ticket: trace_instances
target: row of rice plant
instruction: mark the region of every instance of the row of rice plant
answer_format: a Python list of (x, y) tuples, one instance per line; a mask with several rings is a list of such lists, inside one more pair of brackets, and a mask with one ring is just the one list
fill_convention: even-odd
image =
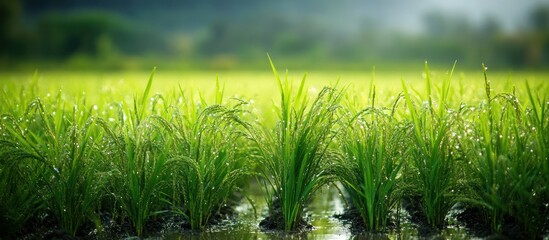
[(183, 90), (173, 96), (173, 100), (167, 100), (161, 95), (150, 96), (154, 71), (143, 94), (129, 102), (109, 103), (106, 107), (111, 113), (104, 118), (97, 113), (98, 105), (86, 106), (84, 99), (69, 107), (61, 93), (50, 102), (45, 103), (38, 98), (30, 103), (24, 112), (17, 108), (9, 109), (2, 115), (0, 123), (0, 184), (1, 194), (0, 209), (3, 238), (16, 236), (26, 229), (40, 226), (61, 228), (67, 234), (73, 236), (85, 234), (86, 230), (95, 229), (101, 230), (112, 223), (122, 226), (127, 222), (131, 227), (114, 234), (145, 235), (150, 222), (161, 217), (182, 217), (192, 229), (202, 229), (238, 188), (242, 178), (250, 173), (248, 159), (244, 153), (247, 148), (247, 123), (241, 119), (244, 102), (235, 100), (234, 106), (222, 105), (222, 89), (218, 89), (216, 102), (210, 106), (203, 97), (198, 106), (193, 103), (194, 99), (187, 99)]
[[(303, 227), (301, 215), (309, 194), (318, 188), (318, 183), (341, 182), (349, 196), (352, 206), (360, 213), (365, 228), (374, 231), (385, 231), (390, 223), (389, 212), (399, 207), (400, 200), (415, 201), (419, 219), (436, 231), (446, 226), (449, 211), (459, 203), (470, 207), (479, 208), (492, 233), (516, 234), (503, 228), (504, 221), (510, 229), (515, 222), (519, 224), (519, 234), (531, 237), (540, 237), (547, 228), (548, 218), (546, 137), (547, 125), (546, 101), (533, 94), (530, 88), (526, 85), (530, 105), (521, 106), (515, 93), (504, 93), (492, 98), (489, 80), (485, 81), (487, 100), (475, 100), (471, 103), (455, 101), (459, 98), (451, 87), (453, 68), (441, 84), (433, 84), (427, 63), (425, 69), (425, 90), (421, 92), (416, 90), (410, 91), (407, 85), (403, 83), (404, 106), (400, 107), (401, 95), (389, 106), (375, 107), (375, 88), (371, 89), (369, 96), (372, 105), (360, 111), (351, 99), (346, 108), (340, 105), (341, 93), (333, 88), (325, 88), (318, 95), (311, 105), (304, 105), (308, 99), (303, 92), (303, 79), (295, 95), (291, 95), (291, 83), (281, 80), (273, 67), (280, 86), (281, 100), (278, 125), (274, 131), (259, 143), (262, 162), (261, 174), (265, 184), (271, 216), (277, 224), (273, 227), (290, 231)], [(505, 104), (494, 106), (498, 109), (499, 123), (487, 123), (485, 119), (493, 119), (493, 103), (500, 100)], [(322, 115), (325, 122), (310, 120), (315, 118), (314, 113)], [(486, 132), (486, 126), (506, 133)], [(314, 169), (314, 178), (308, 179), (310, 169)], [(546, 94), (542, 85), (540, 93), (545, 99)], [(314, 123), (322, 123), (321, 128), (316, 129)], [(507, 109), (513, 109), (513, 113), (503, 114)], [(506, 138), (514, 143), (502, 142)], [(493, 148), (493, 144), (505, 144), (500, 146)], [(320, 109), (316, 104), (325, 104)], [(492, 140), (494, 134), (499, 140)], [(310, 153), (319, 148), (320, 152)], [(498, 169), (494, 164), (503, 165)]]
[[(547, 101), (533, 94), (529, 86), (525, 86), (530, 101), (520, 103), (515, 92), (499, 94), (492, 98), (489, 80), (485, 81), (487, 100), (476, 100), (471, 103), (457, 102), (451, 87), (453, 68), (441, 84), (432, 84), (427, 63), (425, 69), (425, 92), (412, 91), (403, 83), (404, 107), (399, 107), (400, 96), (389, 106), (375, 107), (375, 88), (370, 93), (371, 106), (360, 111), (353, 102), (343, 109), (337, 101), (322, 100), (328, 90), (338, 93), (335, 89), (323, 89), (310, 107), (311, 111), (324, 114), (325, 125), (337, 132), (328, 139), (317, 140), (321, 134), (331, 134), (326, 127), (316, 130), (319, 135), (308, 136), (312, 131), (301, 132), (301, 127), (314, 129), (302, 104), (306, 98), (302, 96), (303, 80), (293, 101), (289, 100), (291, 89), (288, 85), (281, 85), (281, 111), (276, 131), (277, 140), (265, 141), (268, 147), (262, 155), (267, 167), (262, 173), (267, 184), (267, 198), (272, 215), (281, 214), (276, 210), (281, 207), (283, 219), (277, 221), (284, 223), (283, 230), (294, 230), (300, 226), (301, 216), (296, 214), (306, 205), (306, 192), (301, 195), (300, 189), (315, 189), (313, 184), (319, 182), (340, 181), (349, 195), (352, 207), (357, 209), (367, 230), (382, 231), (388, 228), (390, 211), (398, 207), (400, 200), (416, 201), (419, 219), (436, 231), (446, 226), (449, 211), (459, 203), (480, 209), (483, 219), (493, 233), (517, 234), (510, 231), (514, 223), (519, 223), (518, 234), (539, 238), (547, 228), (548, 219), (546, 134), (547, 130)], [(316, 160), (300, 152), (307, 148), (300, 137), (308, 137), (311, 150), (318, 144), (332, 143), (332, 147), (327, 145)], [(323, 166), (316, 171), (317, 182), (303, 182), (299, 177), (309, 176), (308, 170), (318, 166)], [(286, 198), (297, 196), (297, 200), (290, 201), (301, 206), (293, 206), (295, 210), (287, 210)], [(320, 102), (326, 104), (324, 108), (328, 113), (315, 110), (315, 104)], [(294, 171), (301, 164), (315, 161), (319, 163)], [(544, 86), (540, 86), (540, 95), (545, 98)], [(287, 122), (294, 129), (287, 133)], [(288, 185), (287, 179), (298, 178)], [(292, 142), (286, 142), (289, 136), (294, 138)]]
[(352, 208), (356, 209), (368, 231), (386, 231), (395, 222), (390, 213), (401, 206), (401, 202), (411, 202), (420, 220), (434, 229), (444, 229), (449, 211), (458, 204), (479, 210), (483, 221), (495, 233), (506, 233), (509, 224), (515, 223), (525, 235), (536, 238), (543, 235), (549, 223), (548, 154), (549, 119), (546, 84), (531, 87), (526, 83), (505, 93), (495, 93), (485, 72), (484, 89), (475, 89), (485, 94), (485, 99), (468, 99), (451, 86), (453, 70), (439, 82), (433, 80), (426, 63), (424, 87), (402, 83), (402, 94), (387, 103), (376, 102), (376, 90), (372, 82), (367, 102), (358, 101), (343, 88), (325, 87), (315, 95), (310, 94), (303, 78), (297, 87), (286, 77), (282, 80), (271, 62), (279, 86), (280, 102), (275, 108), (278, 118), (274, 128), (260, 124), (243, 99), (224, 99), (222, 87), (217, 83), (212, 105), (201, 94), (197, 97), (181, 88), (170, 94), (151, 94), (154, 70), (141, 95), (118, 102), (99, 102), (89, 106), (84, 95), (73, 100), (61, 93), (42, 101), (36, 90), (18, 96), (5, 88), (0, 129), (0, 224), (7, 227), (2, 236), (17, 236), (33, 225), (54, 225), (74, 237), (92, 229), (105, 230), (110, 225), (131, 225), (124, 234), (146, 236), (152, 223), (166, 217), (181, 218), (190, 229), (204, 229), (216, 213), (253, 177), (263, 186), (269, 211), (261, 226), (288, 231), (307, 229), (305, 208), (317, 190), (331, 183), (341, 183)]

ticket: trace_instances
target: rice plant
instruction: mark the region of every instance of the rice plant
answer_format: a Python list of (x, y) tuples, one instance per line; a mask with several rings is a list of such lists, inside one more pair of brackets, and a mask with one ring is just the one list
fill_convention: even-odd
[[(531, 123), (523, 113), (522, 107), (515, 93), (502, 93), (493, 95), (485, 69), (485, 86), (486, 100), (479, 108), (476, 127), (479, 134), (471, 158), (474, 163), (474, 171), (477, 182), (474, 186), (478, 197), (478, 203), (484, 210), (492, 232), (503, 233), (506, 222), (511, 218), (519, 224), (523, 231), (531, 237), (539, 237), (541, 229), (538, 224), (546, 221), (546, 216), (540, 211), (543, 207), (543, 193), (546, 188), (546, 178), (543, 174), (543, 163), (546, 152), (544, 139), (535, 132), (544, 130), (540, 113), (536, 110)], [(532, 102), (532, 109), (536, 108), (536, 102)], [(530, 100), (535, 99), (529, 91)]]
[[(402, 181), (400, 170), (404, 162), (403, 156), (407, 154), (406, 149), (401, 149), (407, 136), (406, 129), (387, 111), (392, 109), (375, 108), (373, 103), (372, 106), (361, 111), (356, 114), (348, 114), (343, 127), (343, 133), (338, 141), (341, 145), (343, 155), (341, 160), (336, 166), (334, 172), (349, 194), (352, 206), (360, 213), (365, 228), (371, 231), (385, 231), (389, 221), (389, 212), (399, 201), (401, 197)], [(372, 103), (376, 96), (371, 94)]]
[(138, 236), (143, 236), (145, 225), (151, 217), (165, 210), (162, 199), (171, 183), (172, 170), (169, 151), (170, 139), (163, 136), (162, 128), (154, 124), (150, 117), (145, 117), (146, 104), (154, 75), (154, 69), (143, 95), (139, 102), (135, 97), (133, 110), (118, 109), (120, 118), (130, 115), (127, 121), (119, 119), (120, 124), (112, 126), (103, 121), (100, 123), (106, 133), (107, 140), (105, 144), (106, 152), (104, 156), (115, 168), (109, 188), (115, 196), (114, 202), (120, 204), (123, 211), (130, 221)]
[[(162, 125), (171, 139), (172, 158), (177, 162), (176, 170), (174, 205), (189, 223), (191, 229), (204, 229), (213, 215), (222, 207), (237, 188), (237, 182), (250, 173), (251, 167), (250, 156), (247, 156), (243, 143), (248, 137), (247, 131), (249, 124), (241, 119), (243, 101), (236, 100), (236, 104), (233, 107), (222, 105), (223, 91), (217, 83), (215, 104), (208, 106), (203, 98), (197, 107), (186, 99), (182, 107), (175, 110), (169, 120), (162, 118), (157, 119)], [(180, 97), (184, 97), (183, 91)]]
[(20, 232), (25, 224), (39, 212), (44, 208), (44, 203), (41, 194), (44, 194), (44, 190), (39, 187), (43, 178), (42, 173), (46, 171), (45, 164), (40, 164), (39, 160), (33, 155), (28, 154), (26, 151), (20, 149), (18, 144), (11, 139), (8, 128), (12, 125), (13, 119), (7, 115), (3, 115), (0, 121), (0, 225), (2, 229), (0, 232), (0, 238), (4, 238), (8, 239), (13, 238)]
[(332, 128), (338, 120), (337, 112), (341, 98), (342, 92), (332, 88), (323, 88), (313, 102), (309, 104), (305, 87), (305, 77), (301, 82), (297, 92), (293, 93), (292, 84), (287, 78), (282, 82), (275, 68), (271, 61), (273, 70), (278, 82), (281, 101), (277, 111), (279, 119), (273, 134), (267, 130), (257, 140), (261, 166), (260, 173), (263, 177), (267, 203), (270, 210), (270, 216), (277, 223), (282, 222), (275, 227), (287, 231), (297, 230), (303, 226), (303, 209), (315, 191), (325, 184), (330, 182), (333, 178), (327, 166), (334, 158), (335, 153), (328, 147), (335, 136)]
[(540, 234), (539, 228), (549, 231), (549, 148), (549, 102), (546, 89), (542, 88), (537, 89), (539, 91), (535, 96), (530, 86), (526, 81), (526, 88), (528, 95), (530, 104), (530, 108), (525, 111), (530, 124), (527, 128), (531, 130), (533, 144), (532, 149), (536, 151), (536, 155), (538, 163), (538, 173), (539, 179), (536, 185), (537, 187), (532, 194), (537, 193), (539, 196), (532, 196), (539, 200), (537, 203), (539, 210), (535, 216), (543, 218), (541, 220), (535, 219), (533, 220), (543, 223), (543, 225), (537, 224), (538, 229), (533, 229), (536, 233)]
[[(527, 117), (529, 117), (530, 126), (533, 131), (534, 138), (536, 139), (537, 146), (536, 150), (538, 151), (537, 154), (539, 161), (542, 165), (542, 175), (545, 176), (545, 183), (549, 183), (549, 113), (549, 102), (547, 94), (540, 96), (539, 94), (535, 96), (528, 82), (526, 82), (526, 88), (530, 104), (530, 109), (526, 113)], [(545, 193), (549, 193), (549, 188), (545, 187), (544, 190)], [(549, 194), (545, 197), (549, 200)], [(541, 88), (541, 93), (545, 90)]]
[[(35, 194), (43, 197), (42, 201), (55, 217), (58, 223), (68, 234), (75, 236), (79, 228), (91, 219), (95, 213), (96, 205), (99, 200), (102, 182), (95, 170), (97, 152), (94, 145), (94, 137), (98, 137), (93, 129), (93, 118), (89, 117), (86, 109), (78, 110), (78, 104), (74, 106), (71, 114), (67, 111), (62, 111), (58, 114), (54, 114), (43, 106), (41, 100), (35, 100), (28, 107), (25, 115), (18, 119), (6, 115), (3, 120), (11, 120), (6, 126), (10, 135), (2, 144), (7, 161), (27, 161), (31, 159), (35, 162), (26, 162), (33, 169), (42, 169), (40, 176), (32, 175), (27, 181), (35, 180), (39, 187), (34, 187)], [(27, 193), (23, 191), (20, 197), (25, 197)], [(58, 98), (57, 104), (62, 104)], [(60, 105), (58, 109), (64, 109)]]
[(457, 201), (457, 197), (454, 192), (459, 188), (456, 161), (460, 157), (453, 151), (457, 145), (452, 137), (452, 132), (456, 131), (454, 123), (460, 113), (449, 108), (448, 97), (452, 70), (448, 79), (442, 83), (437, 104), (433, 98), (431, 91), (432, 86), (427, 62), (425, 66), (426, 80), (426, 98), (421, 107), (417, 106), (406, 85), (402, 83), (407, 106), (413, 129), (413, 145), (410, 153), (412, 174), (417, 174), (417, 176), (408, 176), (415, 186), (412, 190), (413, 194), (419, 194), (421, 201), (420, 207), (429, 225), (437, 230), (443, 228), (446, 215), (450, 209)]

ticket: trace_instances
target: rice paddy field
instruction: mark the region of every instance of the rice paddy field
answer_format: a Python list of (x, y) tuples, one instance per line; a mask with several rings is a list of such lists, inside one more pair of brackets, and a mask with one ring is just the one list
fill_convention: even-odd
[(426, 68), (400, 72), (359, 71), (355, 72), (317, 71), (308, 73), (271, 69), (264, 71), (184, 72), (158, 70), (122, 72), (5, 72), (0, 74), (0, 239), (72, 238), (93, 239), (129, 238), (204, 239), (384, 239), (435, 238), (459, 239), (501, 237), (512, 239), (547, 239), (549, 235), (549, 72), (506, 72), (495, 70), (462, 71), (458, 68), (434, 69), (425, 64)]

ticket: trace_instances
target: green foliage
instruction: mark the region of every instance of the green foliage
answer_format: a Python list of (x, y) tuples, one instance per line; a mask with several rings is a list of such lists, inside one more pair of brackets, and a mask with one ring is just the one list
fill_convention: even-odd
[(478, 108), (475, 124), (475, 133), (479, 134), (473, 144), (470, 161), (473, 161), (475, 181), (473, 186), (476, 194), (475, 202), (484, 209), (486, 220), (490, 225), (492, 232), (503, 233), (506, 219), (514, 219), (529, 237), (540, 237), (541, 230), (539, 223), (546, 221), (546, 216), (540, 209), (548, 210), (544, 205), (547, 189), (547, 154), (545, 134), (547, 130), (545, 106), (537, 98), (537, 102), (527, 84), (527, 89), (532, 109), (530, 112), (525, 112), (514, 92), (493, 95), (490, 82), (485, 72), (485, 78), (486, 100)]
[(417, 177), (412, 176), (408, 179), (413, 182), (413, 192), (421, 197), (421, 208), (430, 226), (440, 229), (444, 228), (444, 220), (451, 207), (456, 203), (457, 199), (455, 192), (458, 188), (458, 166), (455, 161), (461, 157), (453, 150), (459, 147), (451, 134), (458, 130), (454, 128), (460, 112), (455, 112), (447, 107), (451, 76), (443, 82), (442, 86), (439, 90), (439, 100), (435, 105), (431, 90), (431, 80), (427, 62), (425, 66), (426, 80), (426, 99), (421, 107), (417, 106), (404, 83), (403, 86), (406, 103), (410, 116), (413, 129), (413, 146), (410, 151), (412, 173), (417, 173)]
[(172, 158), (177, 161), (174, 198), (175, 203), (180, 203), (180, 212), (190, 224), (192, 229), (204, 229), (210, 219), (223, 205), (237, 188), (237, 182), (250, 172), (251, 161), (247, 154), (243, 142), (247, 136), (248, 123), (241, 119), (243, 102), (238, 101), (237, 105), (230, 107), (221, 105), (223, 92), (218, 86), (216, 93), (216, 104), (209, 106), (203, 101), (198, 107), (188, 100), (184, 102), (182, 108), (174, 111), (170, 120), (158, 119), (162, 124), (171, 140)]
[(43, 193), (44, 189), (39, 188), (37, 183), (41, 183), (42, 178), (42, 174), (45, 170), (45, 164), (36, 164), (37, 161), (36, 156), (32, 155), (25, 151), (20, 149), (19, 144), (11, 138), (12, 136), (7, 134), (12, 123), (12, 118), (7, 115), (3, 115), (0, 124), (0, 128), (2, 135), (0, 142), (0, 226), (2, 226), (0, 237), (11, 238), (15, 236), (29, 218), (31, 218), (38, 209), (42, 208), (43, 202), (38, 193)]
[(144, 227), (148, 219), (162, 211), (162, 200), (170, 184), (173, 173), (169, 150), (170, 139), (163, 136), (160, 126), (155, 125), (153, 120), (144, 116), (147, 102), (155, 71), (154, 69), (143, 94), (139, 101), (134, 98), (134, 111), (119, 109), (120, 113), (118, 114), (121, 118), (128, 115), (132, 117), (126, 122), (122, 119), (118, 119), (122, 124), (113, 127), (104, 122), (100, 122), (108, 136), (106, 160), (112, 163), (115, 168), (113, 175), (113, 181), (110, 185), (112, 193), (116, 197), (115, 202), (120, 202), (123, 211), (130, 220), (138, 236), (142, 236), (144, 232)]
[(400, 170), (405, 160), (404, 156), (409, 152), (404, 148), (407, 135), (407, 127), (403, 126), (391, 115), (385, 112), (391, 109), (376, 108), (372, 106), (359, 112), (356, 116), (347, 112), (343, 132), (337, 142), (341, 144), (343, 155), (341, 160), (336, 166), (334, 171), (350, 196), (352, 206), (358, 210), (364, 222), (366, 229), (373, 231), (386, 231), (389, 219), (389, 213), (396, 205), (402, 196), (403, 183)]
[[(95, 214), (96, 205), (100, 197), (102, 182), (94, 168), (99, 162), (95, 160), (98, 155), (93, 140), (101, 137), (93, 134), (93, 118), (89, 117), (85, 109), (80, 110), (75, 106), (71, 115), (68, 115), (68, 111), (61, 111), (58, 115), (44, 107), (41, 101), (37, 100), (30, 103), (24, 116), (18, 119), (11, 116), (4, 116), (9, 136), (2, 145), (6, 160), (12, 167), (16, 167), (19, 161), (27, 161), (31, 159), (35, 161), (31, 166), (36, 164), (35, 168), (44, 170), (39, 176), (32, 172), (24, 174), (30, 179), (21, 179), (25, 181), (37, 181), (46, 187), (42, 188), (36, 186), (28, 190), (34, 190), (39, 196), (43, 194), (43, 201), (52, 212), (63, 229), (71, 235), (75, 236), (79, 228)], [(21, 192), (22, 201), (34, 202), (34, 197), (27, 196), (24, 190), (16, 190)], [(62, 103), (58, 97), (57, 103), (60, 110)]]
[[(71, 13), (57, 13), (55, 12), (47, 14), (41, 18), (38, 24), (36, 35), (41, 36), (41, 41), (34, 43), (34, 48), (38, 48), (36, 54), (55, 59), (66, 59), (79, 54), (94, 58), (97, 57), (108, 58), (112, 54), (123, 53), (127, 55), (142, 53), (154, 49), (159, 52), (163, 52), (166, 45), (165, 40), (160, 39), (154, 31), (143, 26), (138, 26), (119, 15), (103, 11), (91, 11), (89, 10)], [(105, 52), (106, 48), (110, 48), (111, 52)], [(102, 64), (102, 62), (96, 62), (93, 64)]]
[(145, 120), (132, 131), (128, 131), (128, 128), (115, 130), (107, 130), (109, 139), (112, 148), (108, 148), (107, 160), (112, 161), (116, 169), (113, 177), (113, 181), (110, 185), (113, 193), (117, 198), (116, 200), (122, 204), (122, 209), (129, 218), (138, 236), (142, 235), (146, 221), (152, 216), (161, 210), (161, 198), (165, 189), (170, 183), (169, 179), (170, 175), (169, 160), (166, 144), (163, 140), (160, 133), (156, 129), (149, 121)]
[(309, 106), (306, 89), (304, 89), (305, 77), (302, 81), (296, 93), (293, 92), (292, 83), (287, 79), (282, 82), (273, 64), (272, 67), (278, 81), (281, 101), (278, 110), (279, 121), (273, 134), (267, 130), (258, 140), (261, 167), (260, 171), (265, 185), (267, 201), (272, 214), (276, 211), (274, 201), (279, 201), (283, 219), (285, 231), (297, 230), (302, 220), (304, 207), (316, 190), (333, 179), (327, 166), (331, 162), (335, 160), (335, 154), (329, 147), (335, 135), (332, 128), (338, 120), (337, 112), (342, 95), (342, 92), (332, 88), (323, 88), (313, 102)]

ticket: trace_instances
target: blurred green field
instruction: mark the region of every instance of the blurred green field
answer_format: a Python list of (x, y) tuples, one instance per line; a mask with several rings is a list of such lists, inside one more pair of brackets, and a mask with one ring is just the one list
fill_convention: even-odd
[[(19, 72), (8, 72), (0, 74), (3, 96), (17, 102), (39, 98), (46, 99), (60, 93), (67, 99), (66, 103), (70, 104), (85, 97), (87, 104), (100, 106), (122, 101), (130, 104), (136, 94), (142, 93), (146, 86), (151, 71), (116, 71), (106, 72), (84, 71), (21, 71)], [(234, 97), (252, 101), (259, 116), (268, 123), (274, 122), (273, 102), (279, 98), (277, 82), (272, 71), (224, 71), (220, 72), (202, 71), (163, 71), (159, 69), (155, 74), (151, 92), (165, 97), (176, 96), (181, 89), (187, 94), (195, 96), (203, 95), (208, 100), (215, 94), (216, 80), (225, 86), (225, 100)], [(337, 83), (339, 88), (345, 88), (349, 98), (358, 105), (369, 106), (368, 94), (371, 84), (375, 84), (376, 94), (376, 103), (383, 106), (393, 102), (402, 90), (401, 81), (405, 82), (418, 92), (424, 92), (425, 73), (420, 69), (416, 71), (389, 71), (379, 72), (374, 70), (356, 71), (314, 71), (310, 72), (286, 71), (279, 69), (279, 75), (287, 74), (288, 79), (298, 83), (304, 76), (310, 92), (314, 94), (325, 86), (332, 86)], [(495, 92), (511, 92), (515, 86), (518, 96), (525, 96), (524, 84), (526, 80), (533, 88), (542, 93), (548, 91), (549, 72), (507, 71), (488, 71), (488, 77)], [(451, 90), (455, 99), (449, 99), (455, 104), (466, 102), (472, 105), (484, 98), (484, 77), (482, 71), (461, 71), (457, 68), (452, 77)], [(438, 85), (445, 79), (449, 78), (450, 69), (430, 69), (433, 84)], [(1, 110), (6, 110), (4, 105)], [(26, 105), (21, 102), (17, 104)]]

